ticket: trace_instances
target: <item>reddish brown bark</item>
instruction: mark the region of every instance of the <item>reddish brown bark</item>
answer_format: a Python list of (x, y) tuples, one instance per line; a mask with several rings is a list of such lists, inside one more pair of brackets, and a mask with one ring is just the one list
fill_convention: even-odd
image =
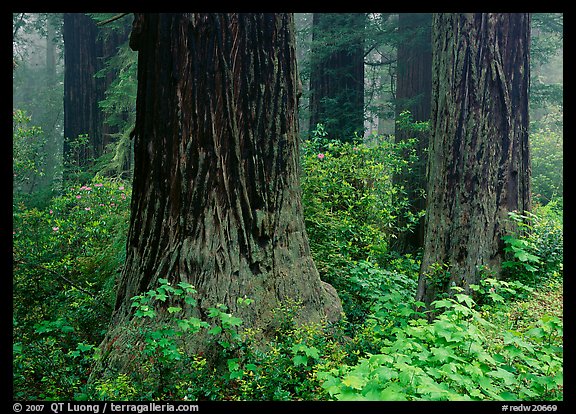
[[(434, 59), (433, 64), (432, 135), (429, 153), (428, 173), (429, 177), (424, 249), (417, 298), (429, 304), (440, 293), (448, 291), (450, 285), (462, 286), (468, 293), (470, 284), (479, 284), (484, 267), (499, 276), (503, 252), (502, 236), (509, 230), (508, 212), (515, 210), (524, 211), (530, 209), (530, 158), (528, 144), (528, 97), (529, 73), (530, 17), (528, 13), (495, 13), (441, 14), (434, 15), (433, 30)], [(434, 271), (434, 265), (446, 265), (448, 273)]]
[[(337, 320), (341, 309), (338, 297), (330, 286), (321, 282), (311, 257), (300, 202), (297, 114), (297, 80), (292, 14), (187, 13), (183, 14), (137, 14), (130, 45), (139, 52), (137, 114), (136, 118), (132, 213), (127, 245), (127, 260), (119, 282), (116, 308), (108, 334), (101, 347), (108, 353), (102, 366), (122, 367), (126, 362), (126, 350), (115, 350), (110, 343), (132, 323), (131, 298), (157, 286), (158, 278), (166, 278), (174, 285), (181, 281), (195, 285), (199, 302), (189, 313), (206, 321), (207, 309), (221, 303), (244, 321), (244, 326), (262, 330), (264, 337), (274, 328), (273, 309), (290, 300), (301, 301), (300, 321), (318, 321), (325, 317)], [(245, 296), (255, 300), (249, 308), (239, 308), (235, 300)], [(209, 344), (198, 339), (194, 345), (196, 351), (208, 351)]]

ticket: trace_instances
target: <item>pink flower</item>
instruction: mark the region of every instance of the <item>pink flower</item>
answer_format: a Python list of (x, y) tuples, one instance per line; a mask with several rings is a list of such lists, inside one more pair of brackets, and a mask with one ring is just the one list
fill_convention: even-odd
[(53, 214), (53, 210), (52, 209), (48, 211), (50, 212), (48, 213)]
[(358, 148), (357, 147), (353, 147), (354, 152), (355, 151), (358, 151)]
[(85, 190), (87, 188), (84, 184), (84, 186), (80, 187), (80, 190)]
[(90, 187), (86, 187), (85, 190), (88, 191), (92, 190), (92, 188)]
[(122, 192), (121, 197), (122, 199), (126, 199), (126, 195), (123, 193)]
[(81, 195), (76, 195), (76, 198), (79, 199), (81, 198)]
[(324, 158), (326, 156), (322, 153), (319, 153), (317, 156), (320, 160)]
[(87, 211), (90, 211), (90, 207), (85, 207), (86, 212)]
[(101, 187), (104, 185), (101, 183), (97, 183), (96, 182), (95, 187)]
[(99, 206), (106, 206), (102, 203), (100, 203)]
[(59, 227), (52, 227), (52, 229), (55, 233), (56, 232), (59, 230)]
[(120, 186), (119, 189), (120, 190), (122, 191), (126, 188), (124, 186)]

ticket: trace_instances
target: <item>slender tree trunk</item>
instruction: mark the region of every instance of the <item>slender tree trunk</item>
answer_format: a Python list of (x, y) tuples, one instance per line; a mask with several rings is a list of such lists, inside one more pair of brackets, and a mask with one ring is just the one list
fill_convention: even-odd
[(50, 18), (46, 18), (46, 28), (47, 32), (46, 37), (46, 74), (47, 78), (46, 80), (49, 86), (53, 86), (56, 82), (56, 47), (54, 39), (56, 35), (56, 31), (53, 23)]
[[(333, 287), (322, 282), (312, 260), (303, 221), (299, 182), (299, 148), (297, 117), (297, 74), (292, 14), (189, 13), (185, 14), (136, 14), (130, 44), (139, 54), (132, 211), (125, 266), (119, 281), (116, 305), (109, 331), (101, 346), (103, 358), (96, 372), (114, 368), (129, 370), (128, 327), (134, 324), (130, 298), (156, 287), (160, 277), (175, 285), (181, 281), (193, 284), (198, 292), (198, 303), (187, 312), (206, 321), (207, 310), (220, 303), (226, 305), (233, 314), (242, 318), (245, 326), (261, 330), (265, 338), (274, 327), (272, 310), (288, 300), (301, 300), (301, 321), (318, 321), (327, 316), (333, 321), (340, 317), (341, 305)], [(208, 352), (209, 344), (197, 335), (190, 346), (197, 352)], [(236, 299), (244, 296), (255, 300), (249, 308), (238, 307)]]
[[(44, 149), (46, 155), (44, 171), (45, 175), (41, 180), (41, 186), (44, 187), (58, 185), (59, 171), (62, 164), (62, 136), (57, 131), (55, 127), (58, 121), (56, 118), (52, 123), (51, 128), (44, 130), (46, 137), (46, 141)], [(55, 26), (58, 22), (49, 14), (46, 19), (46, 73), (45, 84), (48, 90), (54, 89), (58, 88), (57, 83), (56, 58), (56, 39), (57, 34)], [(60, 116), (61, 112), (57, 111), (58, 119)]]
[(497, 13), (447, 14), (442, 13), (434, 15), (433, 30), (433, 81), (432, 134), (429, 156), (428, 173), (429, 179), (425, 242), (417, 298), (428, 304), (452, 285), (460, 286), (470, 293), (469, 285), (479, 283), (484, 267), (499, 276), (503, 252), (502, 236), (512, 227), (507, 218), (508, 212), (516, 210), (521, 212), (530, 209), (530, 159), (528, 145), (528, 109), (530, 18), (529, 13)]
[[(431, 13), (400, 13), (399, 18), (399, 28), (400, 40), (397, 51), (397, 81), (396, 104), (396, 119), (404, 111), (410, 111), (413, 121), (430, 121), (431, 112), (432, 70), (431, 23), (432, 17)], [(395, 142), (401, 142), (411, 138), (417, 138), (416, 153), (418, 159), (410, 172), (399, 174), (394, 177), (395, 184), (404, 186), (409, 201), (411, 213), (416, 214), (425, 209), (425, 198), (421, 191), (426, 188), (426, 175), (427, 153), (429, 142), (429, 131), (416, 132), (402, 128), (397, 124), (395, 130)], [(401, 234), (399, 238), (399, 250), (406, 252), (414, 252), (423, 247), (424, 233), (424, 221), (422, 217), (412, 231)], [(400, 225), (407, 224), (401, 217)]]
[[(104, 114), (98, 103), (104, 99), (106, 89), (112, 80), (111, 76), (98, 77), (94, 76), (104, 67), (105, 59), (115, 54), (120, 43), (126, 41), (127, 33), (117, 32), (106, 38), (98, 36), (100, 32), (93, 19), (83, 13), (64, 13), (64, 20), (63, 33), (65, 50), (64, 59), (65, 64), (64, 87), (64, 157), (78, 169), (83, 169), (89, 167), (95, 159), (104, 154), (106, 147), (111, 141), (111, 131), (104, 123)], [(80, 148), (74, 148), (73, 142), (80, 135), (88, 135), (88, 143)]]
[(74, 150), (73, 142), (80, 135), (87, 135), (92, 143), (101, 136), (102, 114), (98, 107), (98, 102), (102, 99), (103, 95), (99, 93), (98, 80), (93, 77), (100, 68), (100, 63), (97, 58), (96, 44), (97, 28), (94, 22), (88, 15), (81, 13), (64, 13), (63, 37), (65, 50), (64, 57), (65, 74), (64, 79), (64, 156), (67, 161), (74, 164), (78, 168), (82, 168), (88, 165), (91, 159), (98, 155), (95, 151), (95, 145), (88, 145)]

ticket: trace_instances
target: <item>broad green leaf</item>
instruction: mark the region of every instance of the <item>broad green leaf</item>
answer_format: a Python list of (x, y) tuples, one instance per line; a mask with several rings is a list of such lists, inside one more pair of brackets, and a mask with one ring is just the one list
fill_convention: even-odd
[(228, 359), (227, 361), (227, 365), (230, 372), (236, 371), (239, 369), (239, 365), (240, 366), (237, 358), (232, 358), (234, 359)]
[(256, 372), (258, 369), (256, 365), (254, 364), (247, 364), (246, 366), (246, 370)]
[(363, 377), (360, 377), (356, 375), (350, 374), (345, 377), (342, 381), (343, 384), (349, 387), (360, 390), (364, 387), (367, 381), (367, 379)]
[(302, 355), (295, 355), (292, 359), (295, 366), (304, 365), (306, 366), (308, 361), (308, 359), (306, 356)]
[(460, 303), (466, 303), (467, 306), (471, 308), (473, 307), (475, 303), (472, 298), (468, 295), (464, 294), (455, 294), (455, 296)]
[(60, 329), (62, 332), (67, 333), (74, 332), (75, 328), (71, 326), (67, 325), (65, 325), (60, 328)]
[(405, 394), (401, 386), (397, 383), (394, 383), (381, 390), (378, 397), (380, 401), (407, 401)]
[(94, 345), (87, 344), (83, 343), (78, 343), (77, 348), (79, 351), (84, 352), (90, 351), (94, 346)]
[(451, 307), (455, 304), (453, 302), (447, 299), (441, 299), (443, 300), (439, 300), (432, 302), (432, 306), (433, 305), (437, 308), (441, 308), (446, 307), (444, 308)]
[(153, 297), (156, 297), (154, 298), (163, 302), (166, 301), (167, 297), (168, 296), (164, 293), (158, 293)]
[(511, 401), (518, 400), (518, 396), (508, 391), (505, 391), (499, 394), (503, 401)]
[(320, 358), (318, 349), (314, 347), (306, 347), (304, 350), (305, 354), (309, 357), (316, 359), (318, 359)]
[(207, 334), (216, 335), (217, 335), (221, 333), (222, 331), (222, 329), (219, 325), (215, 326), (207, 332), (209, 333)]
[(190, 325), (189, 321), (184, 319), (185, 320), (177, 320), (177, 324), (180, 329), (185, 332), (189, 330), (190, 329)]
[(191, 284), (183, 281), (178, 283), (178, 286), (190, 293), (194, 291), (195, 291), (195, 287)]
[(351, 390), (348, 388), (346, 389), (341, 390), (340, 394), (337, 395), (337, 399), (343, 401), (364, 401), (368, 400), (366, 397), (354, 390)]
[(509, 386), (514, 384), (516, 381), (516, 376), (510, 372), (505, 370), (501, 368), (497, 368), (497, 370), (493, 371), (487, 373), (487, 375), (497, 378), (502, 379), (505, 385)]
[(453, 355), (453, 350), (449, 350), (443, 347), (432, 347), (430, 350), (434, 356), (434, 360), (438, 361), (439, 362), (447, 362)]

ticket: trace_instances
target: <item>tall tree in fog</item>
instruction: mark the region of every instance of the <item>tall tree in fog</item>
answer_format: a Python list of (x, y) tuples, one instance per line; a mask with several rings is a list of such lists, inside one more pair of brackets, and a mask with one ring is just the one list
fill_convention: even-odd
[[(175, 285), (186, 282), (196, 286), (198, 301), (185, 312), (207, 321), (208, 309), (222, 303), (235, 315), (241, 317), (245, 326), (260, 329), (264, 336), (272, 334), (274, 327), (272, 310), (288, 300), (299, 300), (302, 305), (299, 316), (301, 321), (317, 321), (327, 316), (332, 320), (339, 319), (341, 307), (335, 289), (321, 281), (311, 256), (303, 220), (299, 181), (299, 145), (297, 117), (298, 85), (292, 14), (196, 13), (136, 14), (130, 44), (138, 53), (138, 85), (132, 202), (125, 266), (119, 280), (115, 309), (109, 331), (101, 346), (105, 356), (94, 369), (93, 377), (116, 369), (133, 371), (138, 368), (129, 344), (137, 342), (131, 298), (156, 287), (160, 277)], [(214, 348), (207, 337), (199, 333), (186, 338), (189, 348), (209, 354)], [(255, 303), (249, 308), (238, 307), (238, 297), (250, 297)]]
[[(430, 120), (431, 112), (432, 70), (431, 25), (433, 16), (429, 13), (399, 13), (398, 26), (399, 39), (397, 51), (396, 119), (399, 120), (401, 112), (409, 111), (413, 122), (426, 122)], [(395, 141), (400, 142), (410, 138), (417, 138), (416, 151), (417, 160), (410, 172), (405, 172), (394, 177), (395, 183), (404, 187), (410, 204), (410, 210), (414, 214), (425, 209), (425, 198), (422, 190), (426, 188), (426, 174), (427, 152), (429, 140), (429, 131), (425, 130), (415, 131), (397, 122), (395, 130)], [(401, 234), (399, 238), (399, 248), (403, 251), (415, 251), (423, 246), (424, 232), (424, 221), (422, 217), (412, 231)]]
[[(116, 53), (116, 47), (126, 39), (127, 32), (115, 34), (106, 38), (89, 15), (82, 13), (64, 13), (63, 35), (64, 39), (64, 63), (65, 69), (64, 80), (64, 158), (76, 171), (80, 171), (92, 165), (93, 161), (104, 153), (107, 145), (111, 142), (109, 132), (104, 125), (104, 115), (98, 103), (104, 99), (107, 86), (112, 81), (112, 77), (97, 77), (96, 74), (103, 69), (105, 60)], [(77, 139), (80, 135), (89, 137), (84, 145), (77, 145)]]
[[(101, 63), (98, 59), (97, 40), (97, 27), (95, 23), (86, 13), (65, 13), (63, 28), (65, 73), (64, 80), (64, 154), (65, 160), (78, 168), (82, 168), (88, 165), (90, 159), (98, 155), (99, 142), (94, 142), (101, 139), (102, 113), (98, 107), (98, 103), (104, 96), (101, 81), (95, 78), (96, 72), (102, 68)], [(88, 135), (89, 143), (78, 148), (74, 143), (80, 135)]]
[(462, 286), (467, 293), (471, 284), (478, 284), (485, 268), (499, 276), (503, 254), (503, 237), (512, 226), (507, 218), (509, 212), (516, 210), (522, 212), (530, 208), (530, 158), (528, 144), (528, 110), (530, 26), (530, 15), (526, 13), (440, 13), (433, 16), (433, 61), (432, 128), (428, 167), (428, 186), (425, 237), (417, 295), (417, 299), (429, 304), (441, 293), (448, 292), (451, 285)]
[(310, 131), (314, 131), (318, 122), (324, 124), (330, 137), (346, 141), (352, 141), (356, 132), (362, 137), (364, 128), (364, 30), (366, 15), (361, 13), (313, 13), (313, 35), (311, 55), (310, 90)]

